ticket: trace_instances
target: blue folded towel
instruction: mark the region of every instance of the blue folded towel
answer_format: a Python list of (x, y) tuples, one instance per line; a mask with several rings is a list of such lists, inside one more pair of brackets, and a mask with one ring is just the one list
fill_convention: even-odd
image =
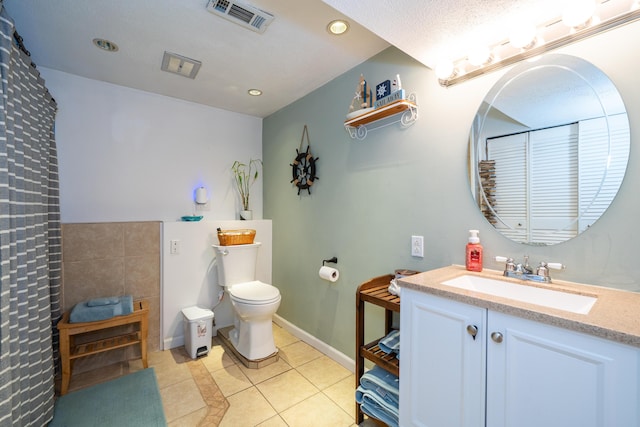
[(399, 407), (398, 403), (393, 403), (386, 399), (387, 393), (381, 389), (373, 390), (364, 389), (360, 384), (356, 390), (356, 402), (361, 404), (365, 403), (371, 406), (376, 406), (388, 413), (390, 415), (398, 417), (399, 413)]
[(86, 301), (87, 305), (87, 306), (91, 307), (107, 305), (112, 305), (117, 304), (121, 301), (119, 297), (105, 297), (103, 298), (97, 298)]
[(375, 407), (371, 406), (367, 404), (361, 404), (360, 408), (361, 408), (362, 412), (371, 417), (375, 418), (383, 422), (387, 425), (391, 427), (399, 427), (399, 418), (394, 418), (389, 416), (384, 412)]
[[(394, 406), (397, 408), (399, 404), (399, 381), (398, 377), (375, 365), (372, 369), (363, 374), (360, 380), (360, 384), (359, 388), (362, 391), (369, 391), (378, 394), (379, 397), (390, 405)], [(356, 400), (358, 397), (358, 391), (356, 391)]]
[(364, 373), (360, 380), (360, 384), (356, 390), (356, 402), (360, 404), (361, 411), (370, 416), (378, 419), (384, 422), (389, 426), (398, 427), (399, 423), (399, 378), (391, 373), (375, 365), (372, 369)]
[(129, 314), (133, 312), (133, 297), (129, 295), (126, 296), (118, 297), (118, 303), (114, 304), (100, 305), (89, 306), (87, 301), (76, 304), (72, 309), (69, 318), (70, 323), (90, 322), (93, 321), (105, 320), (116, 316)]
[(379, 341), (378, 345), (381, 350), (387, 354), (394, 353), (399, 354), (400, 348), (400, 330), (393, 330), (386, 336)]
[(356, 402), (360, 404), (361, 410), (366, 414), (382, 421), (389, 426), (394, 427), (398, 427), (399, 423), (399, 413), (398, 406), (390, 405), (379, 397), (377, 393), (366, 390), (364, 391), (360, 385), (356, 392)]

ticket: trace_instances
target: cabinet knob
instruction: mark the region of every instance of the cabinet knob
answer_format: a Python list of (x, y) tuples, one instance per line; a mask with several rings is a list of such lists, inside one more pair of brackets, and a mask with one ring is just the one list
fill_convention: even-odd
[(478, 331), (478, 330), (477, 326), (473, 325), (468, 325), (466, 329), (467, 331), (473, 338), (475, 341)]
[(498, 332), (495, 332), (491, 333), (491, 338), (494, 342), (498, 343), (502, 343), (503, 341), (503, 337), (502, 333)]

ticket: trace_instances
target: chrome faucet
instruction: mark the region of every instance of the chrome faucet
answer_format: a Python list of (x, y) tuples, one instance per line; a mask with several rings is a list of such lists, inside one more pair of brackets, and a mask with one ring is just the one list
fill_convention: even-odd
[(528, 261), (529, 257), (530, 256), (526, 255), (524, 257), (524, 264), (521, 263), (516, 265), (516, 272), (518, 272), (521, 274), (533, 274), (533, 270), (530, 266)]
[(500, 256), (496, 256), (495, 259), (498, 262), (505, 262), (505, 268), (502, 276), (532, 281), (548, 283), (551, 283), (551, 279), (549, 271), (551, 269), (561, 270), (566, 268), (562, 263), (547, 263), (542, 260), (536, 268), (535, 274), (528, 261), (529, 257), (525, 254), (524, 259), (524, 263), (515, 264), (514, 259)]

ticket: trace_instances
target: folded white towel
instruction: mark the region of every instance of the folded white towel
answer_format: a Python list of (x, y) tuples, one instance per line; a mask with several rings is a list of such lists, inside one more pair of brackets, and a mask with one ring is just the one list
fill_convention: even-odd
[(395, 278), (390, 281), (390, 284), (388, 288), (389, 293), (394, 294), (392, 295), (400, 296), (401, 289), (397, 282)]

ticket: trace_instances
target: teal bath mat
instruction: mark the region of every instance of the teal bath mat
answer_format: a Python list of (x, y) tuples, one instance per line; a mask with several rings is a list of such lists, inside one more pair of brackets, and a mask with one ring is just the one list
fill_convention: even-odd
[(165, 418), (161, 399), (154, 370), (152, 367), (107, 382), (69, 393), (57, 399), (55, 404), (54, 417), (48, 427), (122, 427), (126, 426), (147, 427), (158, 427), (167, 425)]

